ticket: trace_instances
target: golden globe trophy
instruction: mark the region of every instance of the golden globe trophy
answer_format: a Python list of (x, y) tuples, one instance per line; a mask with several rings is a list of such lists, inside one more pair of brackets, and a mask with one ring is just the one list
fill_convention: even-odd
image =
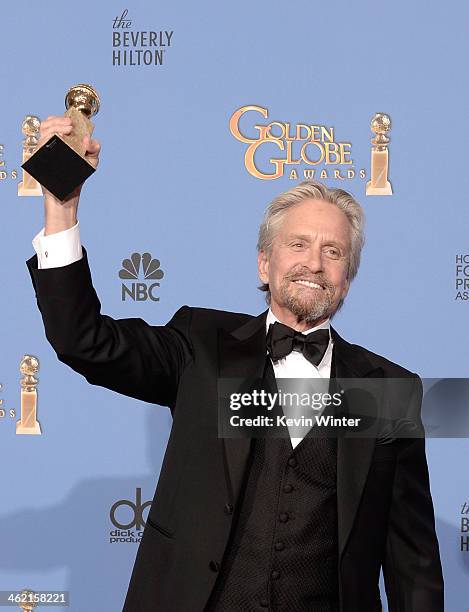
[(57, 198), (62, 201), (73, 191), (95, 172), (95, 169), (85, 157), (86, 150), (83, 144), (83, 138), (87, 135), (91, 136), (94, 126), (90, 118), (99, 112), (100, 102), (98, 94), (92, 86), (87, 84), (79, 84), (70, 88), (65, 97), (66, 111), (64, 115), (72, 120), (72, 132), (68, 135), (61, 136), (55, 134), (32, 154), (27, 161), (22, 164), (22, 168), (26, 171)]
[[(27, 161), (35, 151), (37, 147), (38, 137), (37, 138), (40, 128), (40, 119), (35, 116), (26, 116), (22, 124), (22, 133), (26, 138), (22, 141), (23, 152), (22, 159), (23, 163)], [(40, 184), (29, 174), (23, 169), (22, 178), (23, 179), (18, 185), (18, 196), (42, 196), (43, 194)]]
[(387, 135), (391, 128), (391, 120), (388, 114), (380, 113), (376, 113), (371, 122), (371, 130), (375, 133), (375, 137), (371, 141), (372, 145), (371, 160), (371, 180), (367, 182), (366, 189), (366, 195), (392, 195), (392, 186), (388, 179), (389, 158), (388, 157), (388, 146), (390, 139)]
[(39, 370), (39, 361), (35, 356), (25, 355), (20, 364), (20, 372), (24, 375), (20, 382), (21, 386), (21, 418), (16, 424), (16, 434), (20, 434), (41, 435), (41, 428), (37, 418), (37, 385), (39, 381), (35, 376)]
[(35, 592), (29, 589), (23, 589), (20, 595), (21, 603), (20, 601), (19, 606), (23, 612), (31, 612), (37, 607), (37, 603), (34, 601), (35, 597)]

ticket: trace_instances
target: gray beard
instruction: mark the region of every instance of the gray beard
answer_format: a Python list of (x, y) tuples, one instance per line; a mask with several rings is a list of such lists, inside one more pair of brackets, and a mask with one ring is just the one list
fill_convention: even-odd
[(322, 291), (322, 295), (318, 296), (315, 300), (309, 299), (303, 299), (297, 295), (293, 295), (289, 290), (289, 281), (285, 281), (282, 285), (280, 292), (281, 299), (284, 306), (297, 317), (298, 321), (302, 321), (313, 325), (316, 321), (327, 318), (333, 315), (332, 307), (334, 296), (334, 288), (329, 287)]

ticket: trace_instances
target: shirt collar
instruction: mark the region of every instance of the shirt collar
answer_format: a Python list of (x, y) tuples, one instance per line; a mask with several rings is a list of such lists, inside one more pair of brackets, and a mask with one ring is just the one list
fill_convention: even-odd
[[(324, 368), (329, 368), (327, 376), (328, 378), (332, 362), (332, 355), (334, 343), (333, 342), (330, 331), (330, 318), (325, 321), (317, 326), (304, 331), (303, 334), (307, 334), (313, 331), (321, 329), (329, 329), (329, 343), (321, 362), (318, 366), (314, 366), (319, 372), (324, 371)], [(282, 323), (278, 319), (272, 312), (270, 308), (269, 308), (266, 319), (266, 332), (267, 334), (270, 325), (276, 322)]]
[[(307, 334), (320, 329), (328, 329), (330, 335), (330, 318), (325, 321), (317, 326), (308, 329), (302, 332), (303, 334)], [(273, 313), (271, 309), (269, 308), (266, 319), (266, 333), (267, 333), (270, 325), (276, 322), (282, 323)]]

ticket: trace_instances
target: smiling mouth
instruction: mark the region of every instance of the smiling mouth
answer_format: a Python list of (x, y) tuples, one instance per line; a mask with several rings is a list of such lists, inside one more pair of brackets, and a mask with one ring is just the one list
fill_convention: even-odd
[(322, 289), (324, 288), (320, 285), (311, 281), (301, 279), (297, 279), (292, 281), (293, 282), (310, 288), (317, 289)]

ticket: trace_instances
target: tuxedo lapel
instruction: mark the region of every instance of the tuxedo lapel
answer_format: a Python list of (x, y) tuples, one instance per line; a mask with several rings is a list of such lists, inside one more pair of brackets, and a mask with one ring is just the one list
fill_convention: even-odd
[[(376, 440), (372, 437), (360, 438), (345, 438), (339, 437), (337, 445), (337, 492), (339, 559), (344, 550), (352, 528), (368, 473)], [(363, 350), (348, 343), (339, 336), (335, 330), (331, 327), (331, 334), (334, 342), (333, 357), (333, 371), (339, 385), (341, 379), (373, 377), (382, 374), (381, 368), (375, 368), (368, 360)], [(353, 410), (353, 406), (348, 406), (349, 409)]]
[[(374, 437), (360, 438), (339, 438), (337, 446), (337, 494), (339, 555), (343, 552), (352, 528), (367, 476), (375, 443)], [(219, 378), (237, 378), (249, 382), (259, 381), (265, 377), (266, 357), (266, 312), (254, 317), (233, 332), (220, 329), (218, 337)], [(373, 377), (380, 374), (382, 369), (373, 367), (363, 350), (344, 341), (332, 327), (331, 332), (334, 345), (331, 377), (341, 379)], [(239, 495), (252, 442), (252, 438), (223, 438), (225, 466), (231, 500), (235, 503)], [(266, 385), (270, 386), (275, 379), (272, 371), (267, 373)]]
[[(266, 311), (260, 315), (251, 319), (233, 332), (229, 333), (224, 330), (219, 330), (218, 339), (218, 352), (219, 378), (238, 378), (248, 382), (263, 379), (266, 361)], [(223, 438), (225, 465), (227, 475), (229, 491), (233, 504), (237, 499), (240, 491), (252, 441), (252, 438)]]

